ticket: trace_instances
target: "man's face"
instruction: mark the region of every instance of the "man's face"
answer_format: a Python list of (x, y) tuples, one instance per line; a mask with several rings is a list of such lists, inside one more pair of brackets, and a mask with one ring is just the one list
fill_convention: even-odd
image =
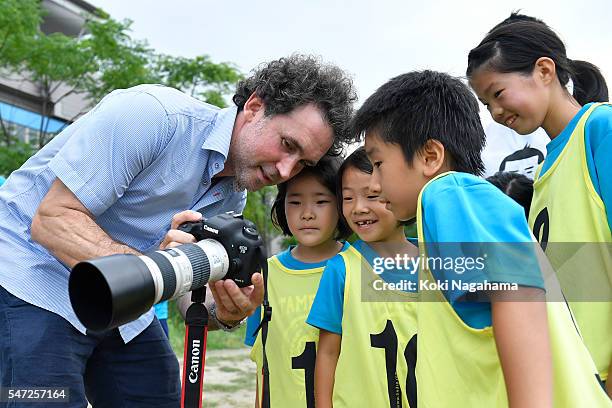
[(245, 107), (245, 122), (239, 131), (239, 135), (232, 143), (230, 150), (230, 159), (233, 167), (237, 188), (252, 191), (257, 190), (267, 185), (273, 185), (287, 180), (301, 171), (303, 167), (316, 164), (331, 146), (333, 141), (333, 131), (330, 125), (325, 121), (321, 112), (315, 105), (311, 104), (301, 106), (286, 114), (281, 114), (265, 117), (263, 103), (258, 107), (253, 108), (248, 101)]

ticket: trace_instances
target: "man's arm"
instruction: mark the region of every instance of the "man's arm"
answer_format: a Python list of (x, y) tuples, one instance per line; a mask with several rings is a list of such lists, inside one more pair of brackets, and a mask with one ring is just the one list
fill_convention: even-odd
[(73, 193), (68, 189), (60, 179), (56, 179), (52, 184), (48, 192), (40, 204), (32, 220), (31, 233), (31, 238), (50, 251), (57, 259), (70, 268), (79, 262), (87, 259), (121, 253), (141, 255), (138, 251), (128, 246), (115, 241), (98, 226), (93, 219), (92, 215)]

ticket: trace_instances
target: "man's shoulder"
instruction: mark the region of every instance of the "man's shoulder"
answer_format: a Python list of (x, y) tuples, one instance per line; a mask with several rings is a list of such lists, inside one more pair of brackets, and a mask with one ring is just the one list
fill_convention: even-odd
[(180, 114), (203, 120), (212, 121), (221, 108), (201, 101), (179, 90), (174, 88), (158, 84), (144, 84), (129, 88), (130, 91), (138, 92), (148, 94), (157, 100), (169, 114)]

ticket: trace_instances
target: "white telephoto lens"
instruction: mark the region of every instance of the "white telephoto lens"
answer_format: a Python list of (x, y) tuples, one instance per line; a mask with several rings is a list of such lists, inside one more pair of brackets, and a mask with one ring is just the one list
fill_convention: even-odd
[(207, 256), (210, 266), (210, 274), (208, 282), (222, 280), (226, 275), (229, 269), (229, 258), (225, 249), (221, 243), (213, 239), (206, 239), (196, 243), (204, 252)]

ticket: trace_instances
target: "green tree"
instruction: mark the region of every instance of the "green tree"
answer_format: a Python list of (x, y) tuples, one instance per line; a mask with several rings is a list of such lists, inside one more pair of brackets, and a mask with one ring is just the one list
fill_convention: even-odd
[(42, 13), (37, 0), (0, 0), (0, 67), (9, 67), (22, 60), (27, 49), (26, 44), (29, 39), (35, 35), (42, 20)]
[(224, 97), (230, 93), (234, 84), (244, 77), (232, 63), (213, 63), (208, 55), (197, 56), (193, 58), (176, 57), (165, 55), (158, 55), (155, 62), (155, 70), (160, 77), (160, 82), (164, 84), (184, 91), (194, 97), (220, 107), (225, 107), (226, 103)]
[[(84, 37), (82, 43), (87, 54), (94, 65), (94, 70), (90, 72), (83, 84), (84, 89), (93, 104), (97, 103), (100, 99), (110, 92), (116, 89), (126, 88), (145, 83), (155, 83), (160, 81), (160, 76), (154, 69), (153, 65), (156, 55), (146, 42), (132, 39), (129, 34), (132, 22), (128, 19), (120, 22), (106, 16), (106, 18), (89, 20), (86, 24), (86, 30), (89, 34)], [(101, 10), (99, 14), (106, 15)]]
[[(54, 136), (48, 132), (49, 120), (57, 104), (70, 95), (79, 94), (89, 100), (88, 108), (114, 89), (125, 88), (144, 83), (160, 83), (177, 88), (217, 106), (226, 106), (225, 99), (234, 83), (242, 77), (238, 69), (230, 63), (215, 64), (205, 55), (192, 58), (175, 57), (155, 54), (145, 41), (133, 40), (130, 35), (131, 20), (116, 21), (103, 11), (98, 9), (95, 16), (87, 21), (81, 36), (74, 38), (60, 33), (44, 34), (39, 27), (43, 14), (39, 0), (0, 0), (0, 66), (5, 72), (27, 77), (38, 89), (40, 105), (39, 112), (42, 116), (35, 148), (41, 148)], [(16, 152), (10, 152), (16, 140), (0, 114), (0, 157), (13, 157)], [(27, 155), (28, 150), (15, 146), (21, 155)], [(71, 121), (84, 112), (79, 112)], [(10, 163), (19, 163), (21, 159)]]
[(247, 199), (247, 203), (243, 212), (244, 218), (253, 221), (257, 227), (265, 246), (268, 255), (270, 255), (272, 241), (280, 232), (272, 225), (270, 214), (271, 206), (276, 196), (277, 190), (276, 186), (267, 186), (259, 190), (248, 193)]
[[(27, 44), (30, 38), (35, 35), (42, 20), (42, 14), (36, 0), (0, 0), (0, 68), (4, 71), (9, 71), (24, 58), (27, 51)], [(0, 132), (2, 144), (0, 147), (12, 145), (13, 140), (0, 111)], [(7, 153), (0, 151), (0, 155)]]
[(10, 146), (0, 145), (0, 175), (8, 176), (12, 171), (18, 168), (30, 158), (33, 153), (32, 145), (23, 142), (13, 137), (7, 137), (3, 135), (3, 140), (10, 139)]

